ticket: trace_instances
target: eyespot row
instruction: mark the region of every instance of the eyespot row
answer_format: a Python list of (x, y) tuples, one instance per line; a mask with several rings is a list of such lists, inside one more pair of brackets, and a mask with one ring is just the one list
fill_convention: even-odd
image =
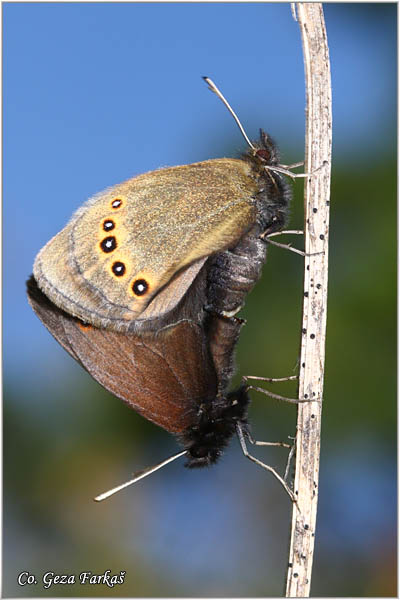
[[(114, 251), (117, 247), (117, 241), (115, 236), (106, 236), (100, 243), (100, 247), (103, 252), (108, 253)], [(118, 262), (113, 265), (112, 269), (115, 275), (121, 276), (125, 273), (126, 269), (124, 263)], [(102, 227), (105, 232), (109, 232), (115, 229), (116, 225), (113, 219), (108, 218), (103, 221), (103, 225)], [(111, 202), (111, 208), (115, 210), (121, 207), (123, 203), (121, 198), (114, 198)]]
[[(118, 244), (115, 236), (106, 236), (100, 243), (100, 247), (103, 252), (109, 253), (115, 250)], [(132, 284), (132, 290), (135, 295), (140, 296), (144, 295), (148, 290), (149, 286), (146, 280), (142, 279), (137, 279)], [(116, 277), (120, 277), (124, 275), (126, 271), (125, 263), (117, 261), (112, 264), (111, 269), (113, 273)], [(114, 221), (109, 218), (103, 221), (103, 230), (107, 232), (112, 231), (116, 226)], [(112, 201), (111, 204), (112, 208), (117, 209), (122, 205), (122, 200), (118, 198)]]

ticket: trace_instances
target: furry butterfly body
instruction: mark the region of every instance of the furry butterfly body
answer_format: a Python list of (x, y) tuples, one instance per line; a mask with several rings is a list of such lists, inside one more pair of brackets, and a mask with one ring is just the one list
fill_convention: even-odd
[(58, 341), (102, 385), (147, 418), (177, 436), (187, 453), (187, 463), (190, 468), (214, 463), (233, 434), (238, 421), (246, 428), (248, 397), (243, 387), (229, 393), (228, 388), (234, 369), (234, 349), (243, 323), (235, 315), (244, 304), (246, 296), (259, 278), (266, 256), (266, 243), (260, 235), (281, 229), (285, 223), (290, 195), (288, 186), (280, 174), (265, 169), (278, 164), (276, 146), (263, 132), (260, 144), (241, 159), (221, 159), (163, 169), (139, 176), (99, 194), (78, 210), (68, 225), (40, 251), (34, 265), (34, 276), (28, 281), (28, 298), (35, 312)]

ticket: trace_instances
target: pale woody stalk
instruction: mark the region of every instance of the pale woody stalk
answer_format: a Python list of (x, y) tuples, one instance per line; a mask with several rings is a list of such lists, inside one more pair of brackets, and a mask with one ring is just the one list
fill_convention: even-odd
[(306, 86), (306, 136), (305, 171), (314, 174), (305, 180), (305, 256), (303, 314), (299, 382), (299, 398), (315, 398), (314, 402), (298, 404), (298, 411), (294, 491), (297, 501), (293, 506), (286, 590), (286, 597), (308, 597), (310, 593), (315, 536), (318, 495), (321, 419), (325, 354), (325, 341), (327, 305), (330, 180), (332, 127), (331, 106), (331, 89), (329, 56), (322, 5), (318, 3), (297, 3), (296, 7), (298, 21), (302, 35)]

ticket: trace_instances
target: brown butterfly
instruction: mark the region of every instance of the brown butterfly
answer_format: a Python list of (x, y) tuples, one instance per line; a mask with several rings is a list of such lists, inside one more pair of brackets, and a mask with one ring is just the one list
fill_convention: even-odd
[(243, 322), (234, 315), (243, 307), (247, 295), (259, 278), (266, 256), (265, 234), (282, 229), (287, 216), (291, 190), (282, 175), (275, 143), (261, 131), (260, 144), (254, 144), (241, 160), (219, 159), (159, 170), (134, 178), (100, 193), (78, 210), (68, 225), (42, 249), (35, 261), (34, 274), (28, 281), (28, 299), (34, 311), (57, 340), (98, 382), (149, 420), (177, 436), (183, 451), (137, 477), (133, 481), (185, 453), (187, 467), (201, 467), (215, 462), (235, 431), (242, 437), (247, 435), (247, 412), (249, 400), (245, 387), (229, 392), (228, 387), (234, 371), (234, 350)]

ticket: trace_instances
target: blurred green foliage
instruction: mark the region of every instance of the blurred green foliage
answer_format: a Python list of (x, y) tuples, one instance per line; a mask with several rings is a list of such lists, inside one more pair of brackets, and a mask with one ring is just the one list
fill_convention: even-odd
[[(179, 465), (170, 466), (162, 473), (105, 505), (94, 505), (90, 500), (95, 494), (128, 477), (131, 470), (157, 461), (176, 449), (172, 439), (107, 394), (65, 355), (69, 371), (46, 387), (45, 395), (51, 399), (44, 402), (39, 390), (23, 390), (19, 382), (5, 381), (4, 445), (4, 509), (7, 516), (4, 525), (4, 591), (7, 596), (77, 595), (76, 587), (61, 586), (45, 591), (39, 586), (16, 587), (16, 566), (27, 564), (33, 573), (48, 571), (76, 573), (87, 569), (99, 574), (108, 569), (129, 571), (124, 587), (82, 586), (78, 594), (97, 596), (235, 595), (236, 576), (229, 582), (198, 580), (196, 567), (190, 564), (191, 544), (195, 546), (207, 530), (201, 532), (191, 509), (193, 488), (206, 491), (203, 520), (210, 510), (218, 516), (226, 506), (222, 501), (225, 492), (237, 506), (232, 527), (242, 527), (241, 517), (246, 519), (248, 533), (266, 518), (265, 511), (278, 511), (279, 528), (268, 525), (269, 544), (276, 558), (275, 571), (270, 573), (272, 593), (279, 595), (284, 574), (285, 532), (289, 508), (285, 499), (282, 515), (273, 503), (282, 503), (281, 491), (242, 459), (235, 445), (227, 454), (235, 457), (235, 463), (221, 464), (205, 474), (189, 473)], [(378, 447), (382, 460), (381, 470), (395, 476), (396, 420), (396, 256), (396, 165), (385, 162), (357, 170), (334, 169), (332, 181), (329, 302), (326, 371), (323, 416), (321, 506), (327, 501), (324, 483), (335, 477), (336, 456), (343, 458), (343, 449), (368, 463), (374, 463)], [(249, 296), (243, 315), (248, 321), (237, 349), (238, 379), (244, 374), (282, 376), (295, 372), (298, 353), (302, 289), (302, 259), (295, 254), (271, 247), (261, 282)], [(320, 539), (313, 594), (380, 596), (395, 594), (394, 521), (392, 534), (382, 539), (380, 551), (363, 547), (361, 540), (358, 550), (361, 565), (354, 560), (348, 570), (338, 561), (343, 577), (330, 577), (327, 591), (325, 574), (331, 573), (336, 558)], [(255, 435), (263, 439), (283, 439), (295, 431), (295, 408), (255, 394), (251, 414)], [(191, 577), (178, 577), (162, 555), (152, 555), (154, 541), (147, 536), (167, 536), (160, 523), (171, 518), (175, 528), (192, 531), (193, 537), (186, 552)], [(301, 186), (297, 186), (290, 227), (301, 227)], [(263, 595), (263, 570), (246, 584), (247, 595)], [(350, 483), (345, 496), (345, 502), (363, 503), (363, 490), (353, 490)], [(158, 504), (155, 512), (153, 494), (160, 494), (160, 485), (176, 510)], [(247, 570), (252, 556), (245, 555), (231, 568)], [(273, 390), (291, 395), (294, 391), (292, 384), (282, 384)], [(283, 466), (284, 458), (277, 452), (268, 454), (269, 460)], [(179, 551), (166, 539), (157, 542), (168, 552)], [(375, 499), (367, 498), (373, 511), (386, 511)], [(146, 531), (150, 522), (158, 522), (159, 533)], [(183, 510), (178, 498), (188, 493), (189, 503)], [(321, 531), (336, 527), (336, 523), (320, 524)], [(26, 393), (25, 403), (16, 400), (15, 395)], [(223, 540), (217, 540), (221, 551), (228, 552)], [(362, 510), (362, 506), (354, 504), (349, 512)], [(250, 488), (244, 483), (249, 476), (254, 478)]]

